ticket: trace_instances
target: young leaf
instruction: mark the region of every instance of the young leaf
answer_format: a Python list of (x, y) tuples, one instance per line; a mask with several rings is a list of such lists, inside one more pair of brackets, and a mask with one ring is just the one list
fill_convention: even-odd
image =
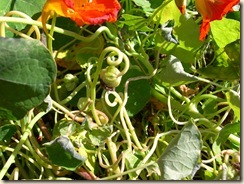
[(119, 21), (122, 23), (128, 26), (129, 26), (129, 30), (140, 31), (152, 31), (152, 29), (147, 26), (147, 19), (144, 18), (140, 16), (138, 16), (127, 14), (122, 14), (122, 16), (124, 19), (124, 21)]
[(149, 1), (145, 0), (132, 0), (136, 5), (142, 8), (145, 12), (145, 13), (148, 12), (152, 11), (153, 9), (152, 10), (151, 5)]
[(233, 124), (228, 124), (223, 127), (225, 128), (222, 128), (218, 135), (218, 139), (217, 137), (216, 141), (218, 145), (223, 144), (225, 143), (230, 134), (240, 133), (240, 123), (231, 123)]
[(75, 134), (77, 132), (81, 131), (81, 125), (78, 123), (74, 121), (70, 120), (62, 120), (58, 121), (54, 126), (53, 131), (53, 137), (57, 137), (61, 135), (63, 136), (68, 134), (71, 135)]
[(197, 165), (198, 165), (198, 160), (200, 156), (202, 144), (201, 136), (199, 131), (195, 124), (191, 123), (187, 123), (183, 128), (179, 134), (172, 140), (161, 156), (158, 160), (158, 164), (161, 172), (161, 178), (164, 180), (179, 180), (191, 175), (195, 170)]
[[(233, 124), (228, 124), (223, 127), (218, 134), (215, 141), (214, 142), (212, 146), (212, 150), (214, 151), (215, 155), (219, 154), (221, 151), (221, 147), (227, 140), (230, 134), (240, 133), (240, 127), (241, 129), (240, 123), (231, 123)], [(216, 161), (219, 161), (217, 162), (222, 163), (222, 160), (219, 158), (217, 158)]]
[(184, 69), (180, 61), (175, 56), (171, 55), (164, 61), (162, 61), (162, 63), (158, 74), (157, 74), (160, 80), (173, 86), (176, 86), (187, 83), (188, 82), (192, 82), (197, 81), (197, 78), (194, 76), (184, 71)]
[(0, 38), (0, 84), (1, 88), (0, 99), (0, 117), (8, 119), (20, 119), (31, 109), (41, 104), (48, 95), (50, 90), (50, 86), (54, 81), (56, 74), (56, 66), (51, 54), (45, 47), (42, 43), (36, 40), (17, 39), (9, 38)]
[(90, 130), (88, 135), (87, 135), (88, 137), (91, 141), (92, 145), (99, 146), (104, 146), (104, 143), (106, 139), (110, 136), (112, 131), (112, 127), (108, 125), (102, 125), (104, 126), (94, 128)]
[[(136, 166), (140, 163), (140, 159), (134, 154), (136, 153), (132, 153), (134, 152), (130, 150), (126, 150), (124, 153), (125, 160), (125, 164), (128, 169), (132, 169), (138, 167)], [(128, 174), (131, 180), (137, 178), (137, 174), (134, 172)]]
[(68, 170), (74, 171), (76, 168), (84, 163), (86, 159), (87, 158), (83, 156), (76, 152), (71, 142), (68, 137), (64, 136), (60, 136), (49, 142), (44, 144), (46, 147), (46, 149), (48, 156), (52, 163), (56, 165), (61, 166)]
[(227, 100), (227, 101), (229, 105), (232, 109), (233, 110), (235, 115), (238, 119), (239, 121), (240, 119), (240, 104), (241, 106), (240, 95), (236, 92), (230, 91), (225, 93)]

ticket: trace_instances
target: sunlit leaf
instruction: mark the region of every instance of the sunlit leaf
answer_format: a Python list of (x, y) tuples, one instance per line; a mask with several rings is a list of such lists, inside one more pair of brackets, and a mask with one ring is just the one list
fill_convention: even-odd
[(240, 39), (240, 22), (232, 19), (223, 18), (222, 20), (217, 20), (210, 23), (211, 25), (211, 31), (213, 35), (213, 37), (217, 45), (221, 48), (223, 48), (228, 44), (235, 41), (235, 40)]
[(200, 156), (202, 144), (201, 135), (198, 129), (195, 124), (191, 123), (189, 123), (185, 125), (181, 131), (170, 143), (158, 160), (158, 164), (161, 172), (161, 178), (164, 180), (179, 180), (189, 176), (194, 172), (196, 167), (197, 167), (199, 158)]
[(175, 19), (180, 16), (180, 12), (175, 4), (175, 2), (171, 0), (166, 0), (164, 1), (163, 2), (161, 7), (160, 5), (160, 10), (159, 10), (154, 18), (154, 21), (157, 22), (158, 22), (158, 19), (161, 24), (164, 24), (166, 21)]
[(199, 40), (199, 27), (194, 20), (186, 15), (176, 15), (171, 19), (169, 19), (174, 21), (174, 26), (172, 32), (175, 38), (178, 42), (178, 44), (172, 43), (168, 41), (162, 35), (161, 39), (158, 34), (156, 37), (156, 43), (157, 47), (159, 47), (163, 46), (162, 49), (162, 53), (165, 54), (171, 54), (175, 56), (179, 59), (184, 63), (193, 63), (195, 59), (195, 56), (198, 50), (203, 44), (204, 43)]

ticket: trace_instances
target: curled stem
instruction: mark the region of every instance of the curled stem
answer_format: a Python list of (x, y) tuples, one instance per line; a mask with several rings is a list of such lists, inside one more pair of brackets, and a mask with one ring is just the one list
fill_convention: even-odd
[[(96, 87), (100, 73), (101, 72), (104, 59), (108, 53), (107, 62), (107, 63), (114, 66), (118, 66), (122, 61), (125, 61), (125, 65), (123, 70), (117, 75), (120, 76), (121, 76), (127, 72), (129, 68), (129, 61), (126, 55), (120, 51), (120, 50), (115, 47), (110, 46), (110, 47), (105, 48), (102, 52), (99, 58), (98, 57), (98, 62), (96, 70), (94, 74), (94, 77), (92, 83), (91, 81), (90, 89), (91, 99), (93, 103), (91, 103), (91, 110), (93, 114), (94, 118), (98, 125), (101, 125), (101, 121), (100, 121), (95, 109), (96, 93)], [(114, 58), (116, 55), (117, 59)]]

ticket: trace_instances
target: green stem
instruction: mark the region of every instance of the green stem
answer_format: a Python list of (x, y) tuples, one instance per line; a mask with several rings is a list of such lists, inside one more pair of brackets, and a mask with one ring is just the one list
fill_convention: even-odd
[(119, 174), (121, 172), (119, 167), (118, 166), (117, 161), (118, 159), (116, 154), (117, 152), (116, 144), (113, 142), (112, 141), (110, 137), (107, 139), (107, 144), (108, 148), (111, 158), (113, 164), (115, 164), (113, 168), (114, 173)]
[[(125, 54), (121, 52), (118, 48), (110, 46), (103, 50), (99, 58), (98, 59), (97, 67), (95, 73), (94, 72), (94, 77), (91, 84), (90, 89), (90, 97), (92, 101), (91, 106), (91, 110), (93, 114), (95, 120), (98, 125), (101, 125), (101, 122), (98, 116), (95, 108), (96, 94), (96, 86), (98, 82), (99, 76), (102, 69), (103, 62), (106, 55), (110, 52), (112, 54), (108, 56), (107, 59), (108, 64), (115, 66), (118, 65), (124, 60), (125, 64), (125, 66), (118, 76), (120, 76), (127, 72), (129, 68), (129, 61)], [(113, 55), (117, 55), (118, 59), (114, 61), (113, 61), (110, 56)]]
[(147, 75), (151, 75), (153, 73), (154, 69), (150, 62), (149, 63), (149, 59), (147, 55), (145, 57), (145, 55), (143, 56), (140, 54), (134, 51), (131, 53), (130, 53), (132, 56), (138, 58), (143, 64), (147, 69), (148, 70)]
[[(219, 132), (222, 128), (218, 126), (219, 127), (213, 127), (216, 125), (211, 122), (211, 121), (207, 119), (195, 108), (189, 108), (191, 107), (187, 105), (189, 104), (181, 104), (173, 99), (172, 98), (171, 105), (173, 109), (176, 109), (181, 111), (185, 111), (186, 114), (195, 119), (200, 119), (198, 120), (204, 121), (204, 125), (209, 128), (213, 131), (217, 133), (219, 133)], [(153, 88), (151, 88), (151, 94), (160, 101), (166, 104), (167, 104), (168, 98), (167, 96), (162, 94)], [(240, 138), (232, 134), (229, 135), (228, 139), (235, 144), (240, 145)]]
[(86, 82), (84, 82), (82, 83), (74, 89), (70, 95), (63, 100), (58, 103), (62, 105), (63, 105), (70, 101), (71, 99), (72, 101), (72, 99), (81, 89), (87, 85)]
[[(0, 21), (0, 35), (1, 37), (5, 37), (6, 36), (5, 31), (5, 22)], [(0, 18), (1, 18), (1, 17), (0, 16)]]
[(20, 162), (16, 159), (15, 161), (15, 165), (19, 168), (20, 174), (22, 177), (23, 178), (28, 179), (26, 180), (30, 179), (29, 176), (25, 170)]
[[(148, 153), (144, 158), (139, 165), (139, 167), (146, 164), (147, 161), (151, 158), (157, 147), (158, 141), (162, 136), (166, 136), (167, 135), (176, 133), (175, 134), (179, 133), (179, 131), (177, 130), (171, 130), (173, 131), (169, 131), (164, 133), (157, 134), (154, 140), (153, 145)], [(137, 172), (138, 177), (139, 175), (142, 170), (143, 169), (137, 169), (136, 174)]]
[(25, 142), (29, 135), (32, 129), (35, 124), (40, 118), (46, 114), (46, 112), (41, 112), (35, 116), (28, 125), (20, 140), (12, 154), (10, 156), (6, 163), (3, 167), (1, 171), (0, 172), (0, 180), (2, 180), (2, 179), (8, 170), (12, 163), (14, 163), (14, 161), (18, 153), (22, 147), (22, 146)]
[(67, 109), (55, 101), (53, 99), (52, 102), (53, 106), (54, 106), (62, 111), (71, 118), (76, 121), (81, 123), (85, 120), (84, 119), (83, 117), (79, 117), (75, 115)]
[[(20, 151), (19, 150), (18, 155), (19, 155), (24, 158), (28, 161), (34, 165), (39, 169), (40, 167), (36, 161), (32, 158)], [(12, 148), (6, 146), (0, 145), (0, 148), (3, 150), (9, 151), (13, 153), (15, 149), (13, 148)]]
[(140, 141), (139, 141), (137, 136), (135, 132), (135, 129), (132, 124), (129, 117), (127, 112), (125, 108), (122, 109), (124, 117), (126, 121), (126, 123), (131, 134), (131, 136), (135, 143), (138, 148), (139, 149), (143, 149), (143, 147), (141, 145)]
[(56, 22), (56, 12), (53, 17), (51, 27), (50, 32), (48, 36), (48, 38), (47, 47), (51, 54), (52, 52), (53, 54), (53, 45), (52, 47), (53, 38), (54, 30)]
[(139, 169), (141, 170), (152, 165), (156, 164), (156, 162), (151, 162), (140, 166), (133, 169), (128, 170), (122, 173), (112, 175), (112, 176), (105, 177), (100, 179), (101, 180), (109, 180), (120, 177), (124, 175), (129, 174), (133, 172), (135, 172)]
[[(88, 37), (85, 37), (78, 34), (74, 32), (63, 29), (55, 26), (53, 30), (58, 33), (63, 34), (67, 36), (69, 36), (85, 42), (90, 42), (94, 40), (96, 38), (103, 32), (105, 32), (110, 39), (115, 41), (116, 42), (117, 42), (117, 38), (115, 37), (114, 36), (106, 26), (101, 26), (101, 27), (97, 29), (95, 33)], [(43, 27), (41, 22), (39, 21), (33, 20), (29, 20), (24, 18), (10, 17), (0, 16), (0, 23), (8, 22), (17, 23), (21, 23), (30, 25), (34, 25), (39, 27)], [(47, 29), (51, 29), (51, 25), (47, 24)]]
[(130, 132), (128, 128), (127, 127), (126, 122), (125, 122), (123, 114), (125, 114), (123, 112), (124, 108), (122, 108), (120, 113), (120, 117), (121, 123), (123, 127), (124, 132), (127, 140), (128, 148), (127, 149), (131, 151), (132, 149), (132, 144), (130, 136)]

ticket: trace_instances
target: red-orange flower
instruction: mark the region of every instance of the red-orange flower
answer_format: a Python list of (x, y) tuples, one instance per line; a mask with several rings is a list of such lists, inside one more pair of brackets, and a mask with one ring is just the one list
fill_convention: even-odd
[(200, 28), (200, 35), (199, 39), (203, 41), (209, 31), (210, 27), (210, 22), (216, 20), (221, 20), (223, 16), (233, 9), (232, 8), (232, 7), (240, 2), (240, 0), (195, 0), (196, 7), (198, 11), (202, 16), (203, 19), (202, 24)]
[(117, 15), (119, 11), (121, 8), (120, 3), (116, 0), (47, 0), (43, 8), (41, 18), (44, 30), (46, 30), (46, 23), (50, 17), (54, 15), (55, 12), (58, 16), (66, 17), (71, 19), (76, 22), (77, 25), (81, 26), (86, 24), (87, 25), (94, 25), (101, 24), (105, 22), (115, 22), (117, 19)]

